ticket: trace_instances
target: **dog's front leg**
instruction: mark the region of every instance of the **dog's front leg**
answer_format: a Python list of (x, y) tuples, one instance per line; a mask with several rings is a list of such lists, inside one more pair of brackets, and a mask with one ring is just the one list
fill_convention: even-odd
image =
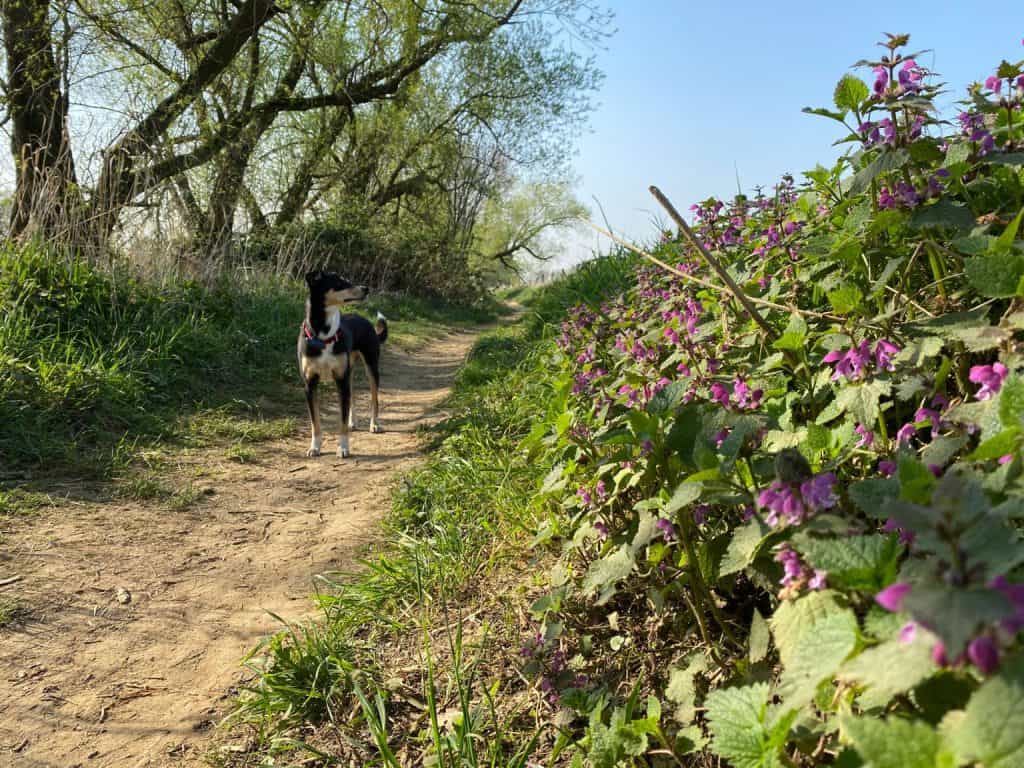
[(310, 446), (306, 456), (313, 457), (319, 456), (322, 443), (322, 436), (319, 409), (319, 377), (314, 375), (305, 381), (305, 392), (312, 433)]
[(335, 379), (338, 389), (340, 404), (340, 431), (339, 446), (337, 452), (339, 457), (346, 458), (350, 456), (349, 443), (349, 436), (351, 405), (351, 367), (346, 367), (345, 373)]

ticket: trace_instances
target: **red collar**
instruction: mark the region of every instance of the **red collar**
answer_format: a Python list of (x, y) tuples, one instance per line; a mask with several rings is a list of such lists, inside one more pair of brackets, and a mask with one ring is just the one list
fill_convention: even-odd
[(314, 341), (324, 345), (325, 346), (333, 344), (341, 340), (343, 336), (343, 331), (340, 325), (336, 333), (332, 336), (326, 339), (322, 339), (318, 335), (314, 334), (306, 322), (303, 321), (302, 329), (304, 334), (308, 340)]

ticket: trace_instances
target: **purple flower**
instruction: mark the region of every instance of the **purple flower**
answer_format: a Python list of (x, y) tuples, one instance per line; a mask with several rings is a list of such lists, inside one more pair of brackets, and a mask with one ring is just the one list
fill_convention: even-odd
[(993, 92), (998, 95), (1001, 91), (1002, 83), (1001, 79), (996, 76), (989, 76), (985, 81), (985, 87)]
[(881, 97), (884, 93), (889, 80), (888, 71), (884, 66), (878, 66), (873, 69), (876, 77), (873, 87), (873, 90), (876, 97)]
[(875, 595), (875, 602), (890, 612), (897, 612), (901, 611), (903, 602), (906, 596), (911, 590), (911, 584), (903, 582), (896, 582)]
[(697, 504), (693, 511), (693, 518), (696, 525), (703, 525), (706, 521), (707, 514), (710, 508), (707, 504)]
[(898, 431), (896, 436), (897, 444), (900, 445), (906, 445), (916, 433), (916, 427), (914, 423), (909, 423), (902, 426)]
[(919, 67), (914, 59), (908, 59), (904, 63), (898, 75), (899, 84), (905, 91), (916, 92), (920, 89), (920, 82), (923, 78), (925, 72)]
[(826, 588), (827, 571), (815, 569), (813, 575), (808, 582), (808, 587), (812, 590), (821, 590)]
[(921, 407), (916, 411), (914, 416), (915, 424), (927, 421), (931, 428), (933, 438), (937, 436), (942, 425), (940, 415), (938, 412), (932, 409)]
[(784, 587), (792, 583), (801, 579), (804, 571), (803, 565), (798, 554), (787, 544), (782, 547), (776, 555), (775, 559), (782, 564), (784, 573), (781, 583)]
[(892, 358), (900, 352), (900, 348), (885, 339), (881, 339), (875, 344), (874, 354), (876, 365), (880, 370), (892, 371), (895, 367), (892, 362)]
[(590, 506), (592, 503), (592, 497), (588, 489), (581, 487), (577, 490), (577, 494), (580, 499), (585, 506)]
[(854, 431), (860, 436), (860, 440), (857, 442), (856, 447), (869, 447), (873, 444), (874, 438), (874, 433), (870, 431), (862, 424), (858, 424)]
[(999, 391), (1009, 371), (1001, 362), (996, 362), (991, 365), (983, 366), (973, 366), (969, 372), (968, 380), (982, 385), (975, 397), (980, 401), (988, 400)]
[(917, 626), (916, 622), (912, 621), (906, 624), (902, 627), (898, 636), (898, 641), (903, 644), (908, 644), (913, 642), (916, 632)]
[(1010, 463), (1014, 458), (1013, 454), (1006, 454), (999, 457), (998, 462), (999, 465), (1004, 465)]
[(674, 541), (677, 537), (673, 523), (668, 518), (659, 518), (655, 523), (655, 527), (657, 527), (664, 537), (665, 541), (669, 542)]
[(607, 526), (603, 521), (598, 521), (593, 524), (594, 529), (598, 532), (599, 538), (603, 541), (608, 539), (609, 535), (609, 531)]
[(782, 516), (792, 523), (799, 523), (804, 519), (806, 510), (799, 492), (791, 486), (776, 480), (766, 489), (760, 492), (758, 499), (758, 505), (769, 510), (766, 521), (770, 525), (776, 525)]
[(727, 427), (717, 432), (713, 438), (716, 448), (720, 448), (729, 435), (730, 431)]
[(728, 385), (717, 382), (715, 382), (710, 387), (712, 399), (724, 407), (728, 407), (730, 400), (730, 391)]
[(603, 480), (599, 480), (595, 487), (595, 490), (599, 500), (603, 500), (607, 497), (607, 493), (605, 484)]
[(890, 477), (896, 472), (897, 468), (896, 463), (890, 460), (883, 460), (885, 459), (879, 461), (878, 466), (878, 471), (886, 477)]
[(833, 507), (838, 501), (833, 489), (836, 482), (836, 476), (832, 473), (822, 473), (801, 484), (801, 494), (804, 500), (813, 511), (819, 511)]
[(900, 527), (898, 523), (893, 518), (888, 518), (882, 527), (883, 531), (888, 533), (895, 532), (899, 533), (899, 543), (909, 546), (913, 544), (915, 537), (913, 532)]
[(999, 665), (999, 651), (994, 641), (988, 636), (982, 635), (975, 638), (967, 645), (967, 657), (983, 674), (989, 675), (995, 672)]
[(653, 452), (654, 447), (653, 442), (649, 439), (646, 438), (640, 442), (641, 451), (641, 455), (646, 456)]

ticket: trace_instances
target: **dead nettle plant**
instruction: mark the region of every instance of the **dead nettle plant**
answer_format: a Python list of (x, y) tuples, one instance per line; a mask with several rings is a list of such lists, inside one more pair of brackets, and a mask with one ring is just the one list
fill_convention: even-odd
[(1018, 634), (1024, 625), (1022, 440), (1024, 436), (1024, 250), (1020, 229), (1024, 205), (1024, 61), (1003, 61), (983, 83), (973, 84), (954, 123), (942, 121), (934, 102), (943, 87), (907, 48), (909, 36), (889, 35), (879, 57), (855, 65), (870, 72), (870, 83), (848, 73), (836, 85), (833, 108), (807, 110), (842, 123), (850, 150), (834, 164), (727, 201), (712, 198), (690, 206), (692, 226), (656, 187), (651, 190), (677, 226), (649, 253), (625, 243), (647, 261), (623, 295), (576, 306), (561, 325), (552, 418), (526, 441), (525, 450), (555, 466), (538, 491), (552, 511), (537, 540), (562, 547), (549, 592), (531, 607), (537, 625), (523, 645), (524, 669), (541, 691), (561, 734), (553, 750), (581, 766), (690, 764), (696, 754), (737, 765), (1012, 765), (1024, 760), (1023, 665)]

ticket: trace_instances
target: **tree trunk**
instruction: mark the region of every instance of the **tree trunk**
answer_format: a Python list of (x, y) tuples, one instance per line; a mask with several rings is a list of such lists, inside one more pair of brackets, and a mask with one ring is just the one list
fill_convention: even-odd
[(67, 126), (68, 101), (61, 87), (61, 74), (54, 55), (48, 0), (0, 0), (0, 8), (8, 74), (8, 108), (12, 124), (12, 153), (17, 177), (9, 231), (15, 236), (31, 231), (47, 238), (58, 236), (62, 229), (73, 222), (73, 210), (78, 202), (75, 167)]

